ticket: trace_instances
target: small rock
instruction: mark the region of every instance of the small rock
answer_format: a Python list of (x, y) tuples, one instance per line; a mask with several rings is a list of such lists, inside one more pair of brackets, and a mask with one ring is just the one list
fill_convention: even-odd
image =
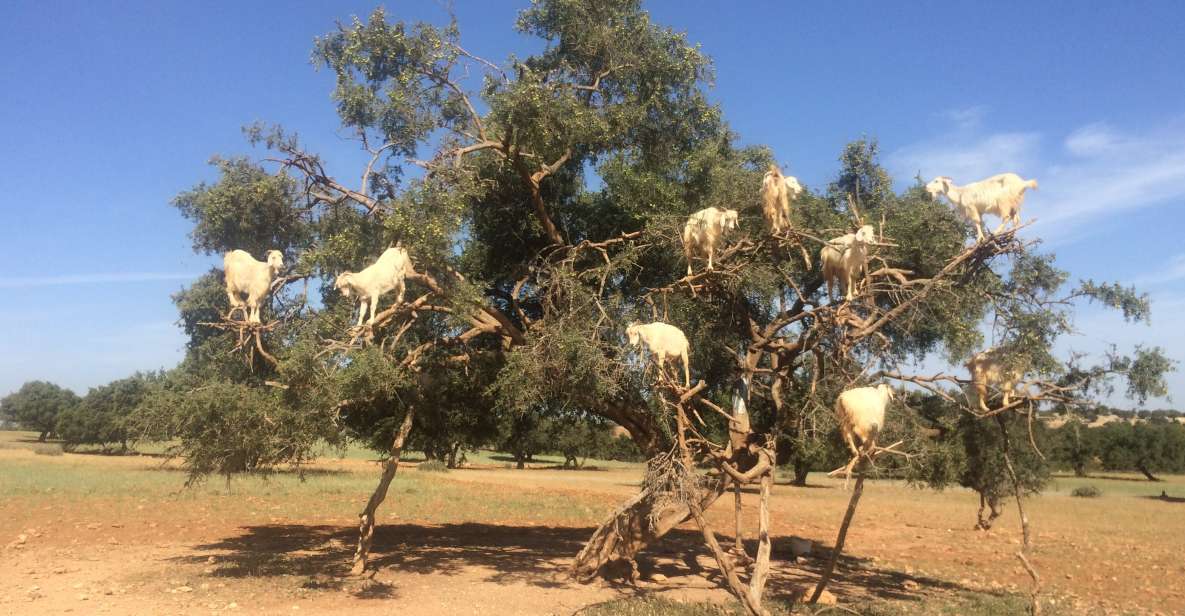
[(226, 605), (226, 609), (237, 609), (238, 607), (237, 603), (235, 602), (231, 602)]
[(181, 586), (176, 588), (176, 591), (182, 593), (186, 593), (193, 592), (193, 588), (189, 586)]
[(100, 528), (101, 525), (97, 523), (88, 523), (86, 527), (91, 530), (95, 530), (99, 528)]
[(920, 586), (916, 581), (912, 580), (905, 580), (902, 587), (906, 590), (913, 591), (919, 590)]
[(89, 600), (89, 596), (85, 594), (80, 594), (78, 595), (77, 596), (78, 600), (83, 601)]
[(67, 572), (66, 568), (61, 566), (52, 569), (52, 573), (57, 574), (63, 574)]
[(663, 574), (659, 573), (652, 573), (649, 577), (650, 580), (656, 582), (662, 582), (667, 581), (668, 577)]
[(817, 603), (821, 605), (838, 605), (838, 599), (834, 594), (827, 590), (823, 590), (818, 599)]
[(79, 582), (72, 585), (72, 588), (77, 589), (81, 589), (84, 585), (84, 583), (80, 582)]
[(17, 543), (20, 544), (24, 544), (28, 539), (28, 535), (24, 534), (20, 534), (17, 538)]

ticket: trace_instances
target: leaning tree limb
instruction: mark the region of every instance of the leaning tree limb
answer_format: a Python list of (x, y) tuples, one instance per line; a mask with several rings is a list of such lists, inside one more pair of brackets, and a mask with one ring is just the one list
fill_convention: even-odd
[(847, 533), (857, 508), (862, 492), (865, 476), (862, 468), (856, 470), (857, 477), (855, 486), (837, 536), (836, 542), (827, 565), (813, 593), (809, 599), (809, 603), (815, 604), (820, 597), (830, 581), (846, 540)]
[(388, 458), (383, 462), (383, 471), (379, 482), (363, 510), (359, 515), (359, 540), (353, 560), (351, 574), (362, 575), (366, 568), (373, 537), (377, 509), (385, 499), (391, 483), (397, 472), (404, 444), (414, 422), (415, 410), (414, 406), (409, 406), (398, 430), (393, 439)]

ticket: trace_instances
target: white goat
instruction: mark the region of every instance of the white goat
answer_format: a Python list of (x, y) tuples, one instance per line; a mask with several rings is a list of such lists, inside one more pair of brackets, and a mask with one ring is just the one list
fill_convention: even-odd
[[(228, 316), (241, 309), (248, 322), (260, 323), (260, 308), (263, 300), (271, 290), (271, 284), (276, 275), (283, 267), (282, 253), (277, 250), (267, 251), (267, 262), (257, 261), (246, 251), (236, 249), (224, 254), (224, 273), (227, 293), (230, 304)], [(247, 295), (244, 303), (241, 295)]]
[(404, 248), (398, 246), (386, 249), (375, 263), (359, 272), (344, 272), (338, 275), (334, 287), (348, 298), (353, 294), (357, 294), (360, 306), (357, 326), (361, 326), (369, 303), (369, 317), (368, 324), (373, 324), (379, 299), (383, 295), (393, 290), (397, 291), (396, 305), (403, 302), (405, 290), (405, 276), (412, 268), (410, 257)]
[[(859, 387), (846, 390), (837, 397), (835, 404), (835, 410), (843, 438), (854, 456), (844, 468), (846, 489), (852, 470), (862, 455), (871, 454), (876, 446), (876, 440), (884, 424), (885, 412), (890, 401), (894, 399), (893, 389), (888, 384), (880, 384), (872, 387)], [(859, 438), (859, 446), (855, 442)]]
[(1014, 228), (1020, 224), (1019, 214), (1026, 189), (1038, 189), (1037, 179), (1025, 180), (1015, 173), (1003, 173), (975, 182), (960, 186), (955, 185), (950, 177), (942, 176), (937, 177), (926, 185), (925, 189), (935, 200), (939, 194), (945, 195), (976, 228), (978, 242), (985, 238), (982, 219), (983, 214), (992, 214), (1001, 217), (1001, 225), (992, 233), (999, 233), (1007, 223)]
[(987, 400), (988, 394), (988, 387), (999, 385), (1003, 392), (1002, 404), (1007, 407), (1011, 402), (1011, 397), (1017, 383), (1022, 377), (1021, 371), (1015, 367), (1007, 366), (1006, 357), (1002, 349), (990, 348), (975, 355), (965, 364), (971, 375), (972, 385), (977, 397), (978, 405), (982, 411), (988, 412)]
[(789, 227), (790, 201), (794, 200), (803, 192), (803, 188), (796, 178), (792, 176), (783, 176), (777, 166), (771, 164), (768, 170), (764, 175), (761, 189), (763, 214), (773, 233), (778, 234)]
[(631, 323), (626, 330), (628, 340), (631, 345), (638, 346), (640, 342), (648, 349), (654, 357), (660, 371), (664, 371), (666, 360), (674, 358), (681, 358), (683, 364), (685, 379), (685, 386), (690, 386), (689, 369), (689, 343), (683, 332), (677, 327), (661, 322), (653, 322), (648, 324)]
[(738, 215), (736, 210), (709, 207), (693, 213), (688, 219), (683, 229), (682, 240), (685, 254), (688, 264), (688, 275), (692, 275), (692, 265), (691, 260), (694, 255), (707, 255), (709, 270), (713, 269), (713, 261), (715, 248), (723, 234), (737, 227)]
[(875, 242), (875, 228), (871, 225), (864, 225), (855, 233), (849, 233), (831, 240), (820, 250), (820, 257), (823, 277), (828, 287), (828, 298), (833, 299), (833, 285), (841, 285), (845, 291), (846, 300), (850, 302), (853, 298), (853, 291), (862, 279), (861, 274), (867, 275), (868, 244)]

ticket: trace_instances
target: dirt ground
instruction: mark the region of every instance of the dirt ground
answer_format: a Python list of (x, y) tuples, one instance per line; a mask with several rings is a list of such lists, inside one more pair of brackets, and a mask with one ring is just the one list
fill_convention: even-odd
[[(216, 481), (183, 490), (184, 474), (162, 468), (157, 458), (35, 454), (26, 448), (0, 450), (0, 611), (16, 614), (282, 614), (347, 612), (358, 615), (411, 611), (428, 616), (460, 614), (572, 614), (584, 606), (644, 593), (682, 600), (728, 601), (696, 530), (686, 526), (646, 553), (644, 569), (661, 575), (636, 587), (605, 582), (582, 585), (565, 578), (564, 567), (603, 516), (636, 489), (639, 467), (581, 471), (486, 469), (431, 473), (403, 470), (381, 512), (370, 579), (345, 576), (356, 535), (354, 511), (362, 505), (377, 474), (373, 461), (326, 460), (305, 483), (292, 478), (228, 485)], [(1185, 497), (1185, 480), (1157, 484), (1095, 479), (1105, 496), (1092, 500), (1067, 495), (1075, 480), (1059, 480), (1046, 495), (1029, 501), (1037, 540), (1036, 562), (1048, 593), (1071, 613), (1185, 613), (1185, 499), (1154, 499), (1161, 489)], [(977, 500), (967, 491), (928, 492), (885, 481), (868, 482), (833, 588), (842, 605), (872, 598), (917, 603), (964, 591), (1008, 592), (1026, 589), (1028, 581), (1013, 555), (1019, 544), (1016, 513), (1010, 509), (990, 534), (971, 529)], [(832, 481), (819, 484), (805, 489), (778, 485), (773, 499), (774, 569), (769, 595), (785, 598), (816, 580), (849, 497)], [(727, 543), (731, 533), (731, 496), (715, 505), (710, 516)], [(791, 535), (816, 541), (816, 554), (793, 563), (788, 546)], [(755, 524), (756, 495), (744, 496), (749, 525)]]

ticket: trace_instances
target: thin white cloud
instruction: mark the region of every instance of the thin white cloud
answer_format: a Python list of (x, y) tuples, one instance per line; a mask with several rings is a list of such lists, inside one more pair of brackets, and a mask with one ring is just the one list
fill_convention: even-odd
[(941, 112), (937, 115), (951, 122), (959, 129), (968, 130), (976, 128), (981, 124), (983, 117), (987, 114), (988, 108), (983, 105), (977, 105), (964, 108), (952, 109)]
[(1068, 152), (1077, 156), (1087, 157), (1100, 155), (1113, 150), (1122, 143), (1122, 137), (1106, 123), (1100, 123), (1088, 124), (1072, 132), (1065, 140), (1064, 145)]
[(1143, 275), (1137, 277), (1132, 280), (1132, 284), (1138, 286), (1147, 286), (1158, 285), (1177, 281), (1185, 278), (1185, 253), (1179, 253), (1170, 258), (1166, 266), (1156, 271)]
[(891, 153), (887, 159), (887, 164), (896, 177), (911, 178), (920, 173), (925, 180), (940, 175), (950, 176), (958, 183), (966, 183), (987, 177), (1006, 170), (1023, 170), (1034, 166), (1042, 137), (1038, 133), (1015, 132), (983, 136), (947, 136), (904, 147)]
[(173, 273), (132, 272), (128, 273), (104, 273), (25, 277), (16, 277), (0, 278), (0, 288), (21, 288), (94, 284), (110, 284), (184, 280), (192, 280), (202, 275), (194, 273)]

